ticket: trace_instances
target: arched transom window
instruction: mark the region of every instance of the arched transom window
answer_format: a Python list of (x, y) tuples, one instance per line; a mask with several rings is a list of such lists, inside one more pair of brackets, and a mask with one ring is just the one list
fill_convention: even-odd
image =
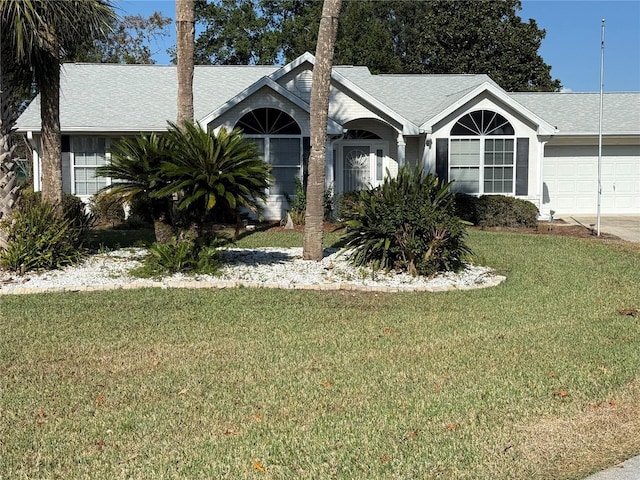
[(515, 134), (514, 129), (510, 122), (498, 113), (487, 110), (478, 110), (461, 117), (451, 129), (451, 135), (449, 153), (449, 179), (455, 181), (451, 189), (457, 192), (472, 194), (481, 194), (500, 193), (513, 194), (515, 187)]
[(303, 152), (303, 140), (300, 126), (288, 113), (272, 108), (260, 108), (251, 111), (246, 114), (237, 122), (235, 127), (242, 130), (247, 138), (253, 139), (256, 143), (260, 152), (265, 160), (272, 165), (272, 174), (274, 181), (269, 190), (271, 195), (294, 195), (296, 178), (301, 179), (303, 164), (302, 160)]
[(247, 135), (251, 134), (264, 135), (301, 135), (301, 129), (295, 120), (288, 114), (280, 110), (272, 108), (261, 108), (251, 111), (243, 116), (238, 122), (236, 127), (241, 128)]

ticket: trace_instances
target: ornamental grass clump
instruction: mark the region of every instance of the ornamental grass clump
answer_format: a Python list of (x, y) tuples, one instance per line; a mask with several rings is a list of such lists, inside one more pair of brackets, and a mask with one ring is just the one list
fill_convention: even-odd
[(441, 271), (456, 271), (464, 267), (464, 260), (471, 252), (465, 242), (466, 232), (465, 222), (455, 215), (455, 206), (449, 184), (441, 184), (436, 176), (423, 173), (419, 167), (413, 169), (401, 168), (396, 178), (387, 177), (381, 186), (360, 191), (349, 197), (342, 206), (341, 213), (348, 229), (343, 237), (345, 249), (352, 251), (352, 262), (357, 266), (369, 266), (375, 270), (382, 269), (403, 271), (413, 275), (432, 276)]
[(78, 199), (65, 195), (61, 208), (62, 214), (55, 205), (42, 201), (40, 194), (22, 194), (18, 207), (9, 218), (0, 222), (0, 228), (7, 234), (7, 247), (0, 252), (0, 266), (12, 271), (21, 272), (56, 269), (77, 263), (84, 255), (83, 243), (93, 218), (85, 212), (82, 202)]

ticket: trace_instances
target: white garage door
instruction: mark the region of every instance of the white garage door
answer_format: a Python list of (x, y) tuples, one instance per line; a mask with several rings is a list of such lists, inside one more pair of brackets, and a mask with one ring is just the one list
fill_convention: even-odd
[[(555, 211), (557, 216), (569, 214), (595, 214), (597, 207), (597, 170), (598, 146), (547, 146), (545, 150), (544, 177), (545, 186), (544, 197), (545, 207)], [(602, 155), (602, 185), (601, 214), (640, 214), (640, 146), (605, 146)]]

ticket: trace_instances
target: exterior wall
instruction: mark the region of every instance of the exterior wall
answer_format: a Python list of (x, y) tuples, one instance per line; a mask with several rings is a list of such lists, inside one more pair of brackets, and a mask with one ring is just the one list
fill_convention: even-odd
[(541, 182), (539, 165), (542, 158), (542, 144), (537, 134), (537, 126), (525, 119), (517, 112), (510, 107), (497, 102), (489, 94), (483, 94), (459, 108), (436, 125), (433, 130), (432, 137), (428, 150), (424, 155), (425, 162), (424, 166), (425, 170), (434, 173), (436, 172), (436, 147), (437, 139), (446, 139), (451, 138), (450, 132), (452, 128), (461, 117), (473, 111), (480, 110), (488, 110), (498, 113), (511, 123), (515, 131), (515, 138), (529, 138), (528, 153), (528, 171), (527, 194), (517, 196), (533, 202), (536, 206), (540, 206), (541, 191), (542, 187)]
[(413, 167), (417, 165), (421, 165), (422, 161), (423, 147), (424, 149), (424, 142), (421, 143), (421, 137), (405, 137), (405, 161), (408, 166)]
[(307, 103), (310, 103), (312, 78), (312, 71), (307, 64), (305, 66), (288, 73), (279, 79), (278, 83), (291, 92), (303, 100)]

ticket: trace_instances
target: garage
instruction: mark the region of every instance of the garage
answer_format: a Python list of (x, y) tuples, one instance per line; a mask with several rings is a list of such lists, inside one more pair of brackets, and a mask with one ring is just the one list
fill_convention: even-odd
[[(570, 214), (595, 214), (597, 209), (598, 146), (548, 145), (545, 150), (544, 167), (544, 201), (546, 209), (555, 210), (555, 217)], [(602, 147), (602, 184), (601, 213), (618, 215), (629, 214), (640, 215), (640, 145), (612, 145)]]

